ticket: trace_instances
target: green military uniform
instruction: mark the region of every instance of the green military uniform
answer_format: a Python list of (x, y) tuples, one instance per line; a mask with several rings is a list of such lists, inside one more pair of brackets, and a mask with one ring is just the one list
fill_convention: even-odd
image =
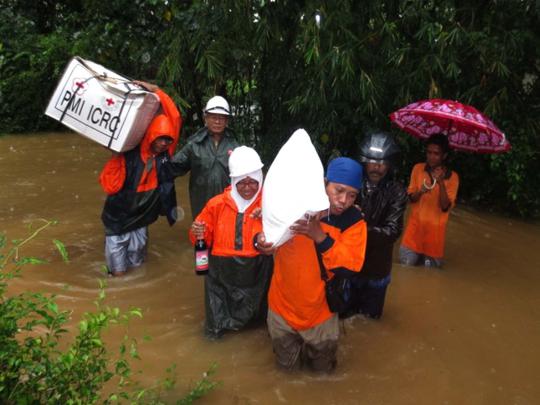
[(204, 127), (188, 138), (187, 142), (174, 156), (171, 161), (171, 164), (174, 176), (179, 176), (191, 171), (191, 175), (189, 183), (189, 187), (191, 210), (194, 219), (202, 210), (210, 198), (223, 192), (230, 183), (228, 164), (229, 155), (239, 145), (230, 129), (226, 127), (222, 138), (216, 148), (208, 129)]

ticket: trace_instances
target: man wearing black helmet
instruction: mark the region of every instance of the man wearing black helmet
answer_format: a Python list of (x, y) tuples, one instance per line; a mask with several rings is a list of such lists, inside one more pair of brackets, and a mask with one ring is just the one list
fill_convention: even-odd
[(391, 135), (383, 132), (368, 134), (363, 140), (360, 146), (360, 160), (364, 166), (364, 173), (365, 179), (356, 203), (361, 207), (368, 226), (368, 234), (365, 260), (362, 270), (355, 277), (352, 283), (351, 296), (351, 307), (346, 313), (340, 314), (342, 318), (359, 313), (371, 318), (377, 319), (381, 317), (383, 309), (387, 287), (390, 282), (390, 276), (392, 265), (393, 245), (400, 236), (403, 228), (403, 218), (407, 200), (406, 190), (404, 186), (393, 179), (396, 161), (399, 156), (400, 150)]

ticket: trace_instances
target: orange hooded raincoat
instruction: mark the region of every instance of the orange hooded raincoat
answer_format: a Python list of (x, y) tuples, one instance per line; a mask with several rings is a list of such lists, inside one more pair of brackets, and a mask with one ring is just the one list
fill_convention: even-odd
[[(261, 192), (243, 214), (239, 213), (235, 202), (231, 195), (231, 185), (224, 192), (210, 199), (200, 214), (196, 217), (196, 221), (206, 223), (204, 240), (211, 249), (208, 274), (205, 278), (205, 305), (206, 309), (205, 332), (208, 337), (218, 337), (226, 330), (239, 330), (251, 321), (265, 319), (267, 310), (267, 293), (272, 270), (272, 260), (270, 256), (260, 255), (253, 245), (253, 237), (262, 230), (262, 221), (260, 217), (252, 217), (253, 211), (261, 207)], [(190, 230), (190, 240), (195, 244), (195, 237)]]

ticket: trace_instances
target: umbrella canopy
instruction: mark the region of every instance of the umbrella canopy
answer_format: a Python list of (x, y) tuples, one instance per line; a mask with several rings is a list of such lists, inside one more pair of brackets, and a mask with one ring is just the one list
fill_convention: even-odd
[(490, 119), (473, 107), (455, 101), (440, 99), (430, 99), (416, 102), (408, 105), (390, 114), (391, 121), (405, 131), (421, 139), (428, 139), (432, 134), (441, 133), (447, 135), (451, 149), (485, 153), (498, 153), (508, 151), (511, 147), (504, 134)]

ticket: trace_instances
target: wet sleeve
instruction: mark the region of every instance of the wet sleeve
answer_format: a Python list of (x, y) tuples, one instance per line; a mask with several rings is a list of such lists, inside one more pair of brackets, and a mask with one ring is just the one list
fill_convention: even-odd
[[(212, 199), (206, 204), (204, 208), (195, 219), (195, 221), (202, 222), (206, 224), (204, 239), (207, 244), (207, 246), (211, 246), (213, 241), (214, 231), (216, 226), (217, 214), (220, 210), (218, 208), (220, 204), (216, 204), (216, 200)], [(190, 241), (194, 246), (196, 239), (192, 232), (190, 226), (189, 235)]]
[(123, 186), (125, 180), (126, 174), (125, 159), (123, 154), (119, 154), (121, 155), (114, 156), (106, 163), (99, 177), (100, 184), (105, 192), (110, 195), (115, 194), (121, 190)]
[(183, 146), (180, 150), (175, 153), (171, 159), (170, 164), (173, 176), (177, 177), (182, 176), (189, 172), (191, 169), (192, 143), (188, 142), (187, 144)]
[(364, 262), (367, 237), (367, 228), (365, 220), (360, 220), (340, 234), (337, 239), (333, 239), (329, 236), (322, 242), (317, 247), (322, 256), (324, 267), (329, 270), (340, 268), (356, 272), (360, 271)]
[(452, 172), (452, 174), (448, 181), (446, 183), (446, 189), (448, 197), (451, 203), (451, 207), (452, 209), (455, 205), (456, 199), (459, 186), (459, 177), (456, 172)]
[(182, 119), (181, 115), (174, 102), (167, 94), (160, 89), (159, 89), (154, 92), (159, 98), (164, 114), (168, 117), (170, 121), (173, 126), (173, 130), (177, 137), (176, 139), (179, 139), (179, 132), (182, 125)]

